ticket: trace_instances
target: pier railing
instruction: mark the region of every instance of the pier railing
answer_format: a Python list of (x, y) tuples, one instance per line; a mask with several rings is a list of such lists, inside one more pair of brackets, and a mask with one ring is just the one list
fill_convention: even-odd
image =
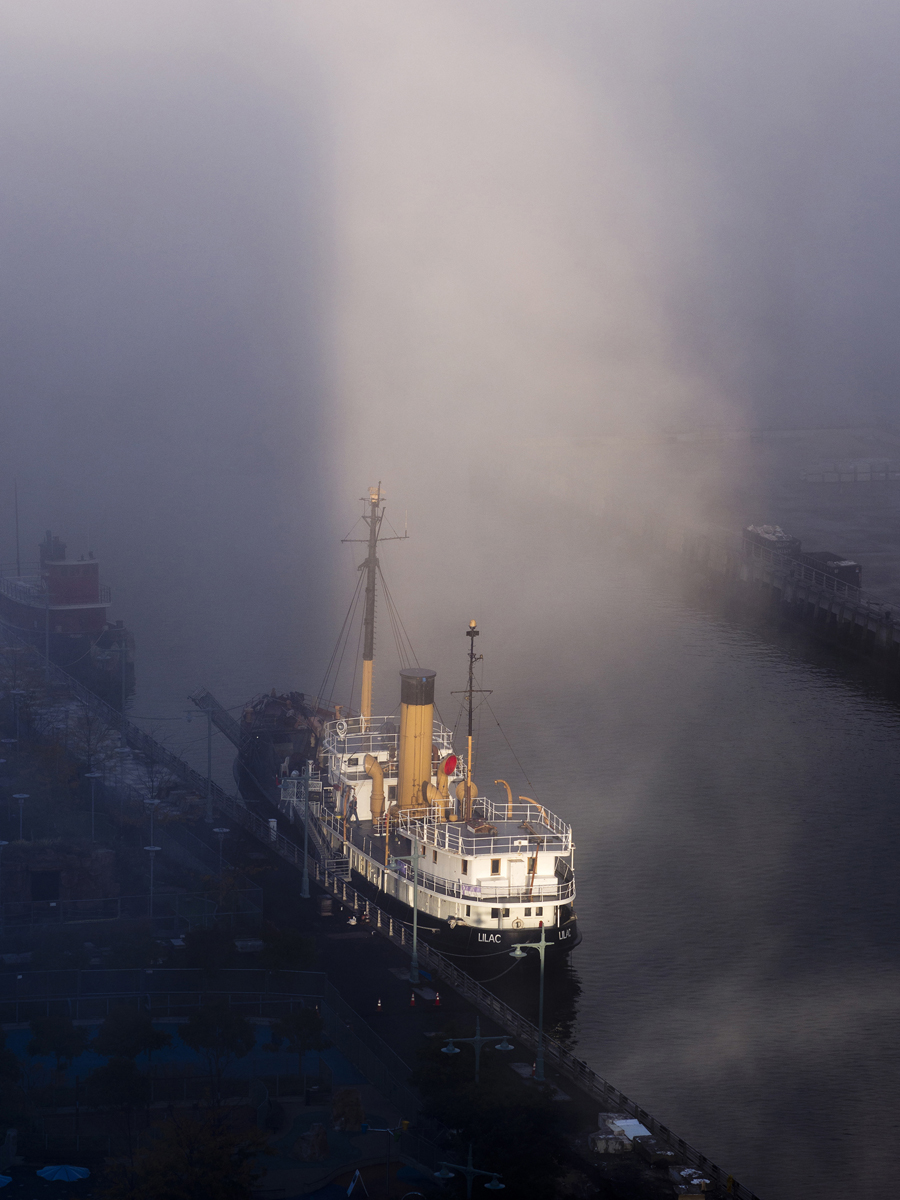
[[(397, 748), (398, 734), (395, 718), (391, 716), (375, 716), (367, 720), (361, 717), (348, 717), (326, 723), (323, 732), (323, 742), (327, 753), (344, 756), (353, 756), (378, 753)], [(433, 722), (433, 743), (446, 753), (452, 752), (452, 732), (436, 718)], [(364, 767), (360, 764), (358, 778), (366, 778)], [(384, 732), (384, 726), (393, 726), (393, 732)], [(339, 725), (344, 731), (343, 736), (339, 730)]]

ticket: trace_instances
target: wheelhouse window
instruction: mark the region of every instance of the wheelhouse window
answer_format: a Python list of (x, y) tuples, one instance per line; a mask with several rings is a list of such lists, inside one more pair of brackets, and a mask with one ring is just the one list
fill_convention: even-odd
[(532, 909), (530, 908), (525, 908), (524, 911), (524, 916), (527, 917), (531, 917), (532, 915)]
[(347, 760), (347, 767), (357, 767), (359, 762), (358, 757), (352, 757)]
[(388, 786), (388, 801), (392, 802), (396, 800), (397, 786), (398, 785), (392, 784)]
[(501, 859), (495, 858), (491, 860), (491, 875), (500, 875)]
[(471, 905), (466, 904), (465, 909), (465, 914), (468, 918), (471, 914)]
[(468, 860), (461, 860), (461, 875), (468, 875)]
[(500, 908), (491, 908), (491, 919), (500, 919)]
[(437, 851), (435, 848), (432, 852), (432, 857), (433, 863), (437, 863)]
[(536, 856), (529, 856), (527, 859), (527, 874), (534, 874), (536, 871)]
[(503, 908), (502, 910), (502, 914), (504, 918), (508, 918), (510, 915), (510, 909), (508, 908)]
[(539, 916), (543, 916), (544, 911), (542, 906), (535, 907), (535, 915), (541, 917)]

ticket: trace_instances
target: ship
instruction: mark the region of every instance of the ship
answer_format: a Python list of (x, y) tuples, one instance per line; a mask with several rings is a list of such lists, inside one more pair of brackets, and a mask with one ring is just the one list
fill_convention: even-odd
[(311, 844), (334, 871), (340, 869), (362, 895), (416, 928), (418, 934), (442, 952), (465, 959), (467, 971), (475, 960), (509, 951), (518, 944), (545, 938), (548, 961), (563, 959), (580, 941), (575, 905), (574, 841), (571, 826), (541, 801), (514, 793), (507, 781), (494, 780), (495, 795), (485, 795), (475, 780), (473, 753), (474, 669), (481, 657), (474, 648), (481, 631), (473, 619), (467, 628), (466, 753), (455, 750), (451, 730), (435, 717), (435, 671), (412, 663), (399, 669), (399, 715), (372, 713), (378, 548), (386, 500), (379, 485), (363, 499), (367, 538), (367, 549), (359, 584), (365, 583), (360, 704), (356, 713), (297, 692), (258, 697), (243, 709), (236, 774), (244, 799), (275, 804), (279, 814), (301, 830), (308, 819)]
[(110, 600), (110, 589), (100, 583), (100, 564), (91, 552), (77, 559), (68, 557), (66, 543), (48, 529), (39, 547), (39, 561), (33, 564), (17, 563), (0, 567), (0, 622), (15, 635), (42, 650), (47, 657), (114, 708), (122, 711), (134, 689), (134, 637), (121, 621), (109, 622), (106, 615)]

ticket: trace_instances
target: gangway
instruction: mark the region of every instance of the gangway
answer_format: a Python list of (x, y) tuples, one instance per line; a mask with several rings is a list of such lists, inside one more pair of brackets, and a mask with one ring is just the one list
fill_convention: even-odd
[(188, 697), (201, 710), (211, 717), (213, 723), (232, 743), (237, 749), (241, 749), (241, 739), (240, 724), (234, 718), (206, 688), (200, 687)]

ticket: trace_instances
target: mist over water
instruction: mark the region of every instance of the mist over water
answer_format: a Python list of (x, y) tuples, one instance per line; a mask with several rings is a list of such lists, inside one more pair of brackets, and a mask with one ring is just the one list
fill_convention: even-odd
[[(606, 553), (621, 568), (613, 579), (576, 567), (574, 581), (588, 582), (597, 602), (594, 612), (560, 635), (547, 623), (523, 662), (490, 662), (486, 675), (494, 711), (515, 739), (532, 786), (525, 786), (489, 713), (481, 720), (481, 778), (503, 775), (564, 814), (575, 826), (579, 917), (586, 940), (572, 957), (581, 988), (575, 1024), (579, 1050), (606, 1077), (763, 1197), (838, 1196), (855, 1187), (880, 1187), (896, 1140), (898, 1012), (897, 858), (900, 839), (895, 803), (899, 714), (894, 705), (852, 687), (835, 668), (805, 660), (799, 645), (762, 641), (754, 632), (688, 606), (664, 575), (626, 562), (612, 545)], [(564, 657), (570, 637), (580, 653)]]
[[(3, 391), (0, 461), (0, 558), (13, 559), (12, 477), (18, 477), (24, 559), (49, 526), (78, 554), (93, 550), (138, 648), (135, 714), (177, 716), (199, 683), (233, 706), (269, 687), (317, 690), (356, 578), (357, 548), (342, 547), (366, 485), (383, 481), (390, 521), (411, 540), (384, 547), (383, 564), (420, 660), (438, 669), (441, 712), (453, 724), (452, 689), (463, 686), (466, 621), (479, 619), (492, 703), (539, 793), (575, 823), (579, 850), (581, 1048), (599, 1071), (771, 1200), (794, 1194), (844, 1195), (853, 1163), (868, 1187), (886, 1183), (870, 1109), (894, 1100), (884, 1067), (896, 1053), (893, 813), (895, 714), (824, 673), (684, 605), (623, 533), (617, 546), (599, 539), (595, 519), (607, 497), (713, 522), (747, 471), (739, 453), (673, 474), (657, 441), (668, 430), (893, 420), (898, 368), (893, 312), (898, 280), (896, 5), (793, 1), (476, 2), (67, 4), (8, 5), (0, 15)], [(385, 620), (380, 620), (376, 707), (395, 707), (395, 665)], [(512, 767), (491, 725), (482, 728), (487, 781)], [(202, 758), (202, 738), (174, 721), (170, 744)]]

